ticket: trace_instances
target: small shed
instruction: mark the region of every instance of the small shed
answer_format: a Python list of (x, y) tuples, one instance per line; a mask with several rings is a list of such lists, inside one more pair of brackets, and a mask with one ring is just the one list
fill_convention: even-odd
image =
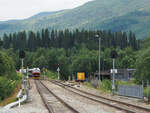
[[(101, 71), (100, 74), (100, 78), (101, 80), (106, 79), (111, 79), (111, 75), (110, 71)], [(99, 72), (95, 72), (94, 75), (94, 77), (98, 79), (99, 77)]]
[[(135, 70), (136, 69), (117, 69), (117, 73), (115, 75), (115, 79), (117, 80), (128, 81), (132, 79), (133, 77), (134, 79), (133, 74)], [(112, 79), (112, 73), (110, 73), (110, 70), (106, 70), (108, 71), (101, 71), (100, 74), (100, 78), (101, 80), (106, 79)], [(94, 77), (98, 79), (99, 77), (99, 72), (95, 72), (94, 75)]]

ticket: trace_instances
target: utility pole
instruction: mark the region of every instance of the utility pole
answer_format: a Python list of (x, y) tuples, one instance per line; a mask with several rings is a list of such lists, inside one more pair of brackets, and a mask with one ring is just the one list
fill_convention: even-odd
[(99, 35), (95, 35), (95, 37), (99, 39), (99, 75), (98, 73), (99, 77), (99, 81), (101, 81), (101, 78), (100, 75), (101, 77), (100, 72), (100, 60), (101, 62), (100, 57), (101, 45), (101, 37)]
[(101, 77), (100, 72), (100, 60), (101, 62), (100, 57), (101, 45), (101, 38), (99, 36), (99, 79), (101, 82), (101, 78), (100, 75)]

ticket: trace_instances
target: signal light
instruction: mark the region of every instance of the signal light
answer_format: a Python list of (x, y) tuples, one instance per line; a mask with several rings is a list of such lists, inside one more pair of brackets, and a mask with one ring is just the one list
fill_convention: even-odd
[(22, 49), (20, 52), (19, 50), (19, 56), (22, 60), (25, 56), (25, 53)]
[(116, 58), (118, 56), (116, 51), (114, 50), (110, 52), (112, 53), (110, 54), (111, 58)]

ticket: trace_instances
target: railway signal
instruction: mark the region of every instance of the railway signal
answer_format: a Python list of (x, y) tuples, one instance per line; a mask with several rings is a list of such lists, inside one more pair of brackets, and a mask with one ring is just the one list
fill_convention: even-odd
[(110, 55), (112, 59), (114, 59), (118, 56), (116, 51), (114, 50), (110, 52), (112, 53)]
[(25, 57), (25, 52), (22, 50), (20, 50), (19, 53), (19, 57), (22, 59), (26, 58)]
[(27, 63), (27, 67), (31, 66), (29, 65), (31, 64)]
[(58, 81), (60, 78), (60, 73), (59, 75), (60, 70), (59, 66), (57, 69), (58, 75)]
[(24, 61), (23, 63), (25, 56), (25, 52), (22, 50), (20, 50), (19, 53), (19, 57), (21, 60), (21, 67), (23, 70)]
[(113, 69), (111, 70), (113, 74), (112, 80), (113, 78), (112, 83), (112, 93), (114, 96), (115, 86), (115, 73), (117, 73), (117, 70), (115, 68), (115, 58), (117, 57), (117, 53), (114, 49), (113, 52), (112, 50), (110, 55), (113, 60)]

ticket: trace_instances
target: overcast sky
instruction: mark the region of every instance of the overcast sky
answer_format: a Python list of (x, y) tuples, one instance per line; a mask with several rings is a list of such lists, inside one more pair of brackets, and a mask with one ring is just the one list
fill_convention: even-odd
[(0, 0), (0, 21), (3, 21), (11, 19), (21, 19), (29, 17), (40, 12), (49, 11), (54, 11), (64, 9), (68, 9), (76, 7), (81, 5), (87, 2), (88, 1), (92, 1), (90, 0)]

